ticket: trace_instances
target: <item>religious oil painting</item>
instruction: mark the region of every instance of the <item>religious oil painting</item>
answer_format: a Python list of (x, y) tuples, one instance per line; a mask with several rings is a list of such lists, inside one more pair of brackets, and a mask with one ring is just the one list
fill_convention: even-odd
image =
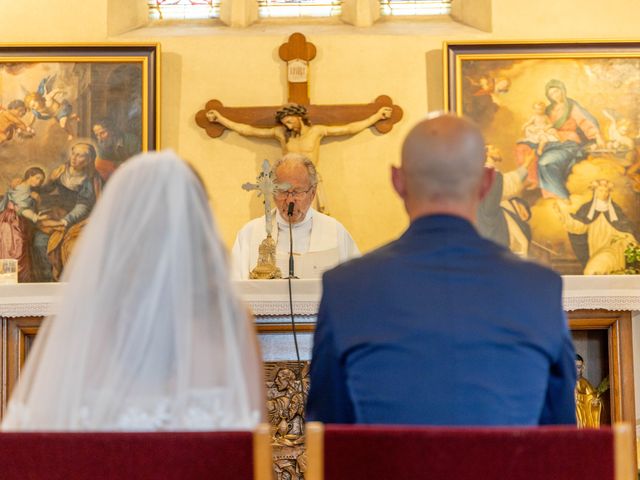
[(158, 147), (158, 45), (152, 44), (55, 45), (0, 46), (0, 259), (18, 260), (18, 282), (45, 282), (58, 281), (75, 243), (107, 181), (118, 166), (133, 154)]
[(449, 110), (468, 116), (480, 126), (487, 142), (485, 166), (496, 170), (496, 181), (478, 211), (478, 228), (484, 236), (508, 247), (516, 254), (546, 264), (561, 274), (640, 274), (640, 42), (562, 43), (447, 43), (444, 48), (446, 104)]

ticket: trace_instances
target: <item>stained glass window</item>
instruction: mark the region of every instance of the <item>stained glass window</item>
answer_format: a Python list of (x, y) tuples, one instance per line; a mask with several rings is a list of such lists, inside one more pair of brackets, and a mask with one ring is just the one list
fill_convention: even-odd
[(341, 11), (341, 0), (257, 0), (259, 8), (259, 16), (264, 18), (301, 17), (327, 17), (340, 15)]
[(382, 15), (395, 15), (399, 16), (408, 15), (448, 15), (451, 11), (451, 0), (381, 0), (381, 11)]
[(219, 17), (220, 0), (147, 0), (149, 6), (150, 18), (155, 19), (192, 19), (215, 18)]
[[(258, 0), (259, 16), (263, 18), (294, 17), (322, 17), (337, 16), (341, 14), (341, 0)], [(219, 17), (220, 0), (147, 0), (151, 19), (182, 19), (215, 18)], [(451, 0), (380, 0), (381, 11), (382, 15), (448, 15), (451, 10)]]

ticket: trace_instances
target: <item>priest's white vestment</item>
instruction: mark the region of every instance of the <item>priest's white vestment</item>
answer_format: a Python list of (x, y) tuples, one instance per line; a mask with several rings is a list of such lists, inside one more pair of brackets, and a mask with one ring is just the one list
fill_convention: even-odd
[[(343, 225), (335, 219), (310, 208), (302, 221), (292, 226), (293, 241), (295, 254), (303, 254), (333, 250), (337, 250), (339, 263), (360, 255), (359, 251), (353, 239)], [(236, 280), (249, 280), (249, 272), (256, 266), (258, 258), (258, 248), (261, 242), (266, 238), (265, 217), (263, 216), (250, 221), (239, 231), (232, 249), (232, 278)], [(288, 255), (289, 245), (288, 222), (276, 211), (274, 215), (276, 225), (272, 229), (272, 236), (277, 245), (276, 254), (279, 258)]]

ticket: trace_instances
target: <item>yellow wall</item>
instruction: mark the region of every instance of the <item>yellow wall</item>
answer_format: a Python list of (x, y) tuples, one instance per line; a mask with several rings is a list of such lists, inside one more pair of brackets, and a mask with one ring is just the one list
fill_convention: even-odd
[(311, 100), (319, 104), (368, 102), (385, 93), (404, 109), (405, 117), (387, 136), (367, 130), (352, 138), (326, 141), (321, 148), (320, 170), (324, 178), (331, 211), (352, 233), (362, 250), (367, 251), (397, 236), (406, 227), (406, 217), (387, 180), (390, 165), (398, 162), (401, 140), (410, 127), (428, 111), (442, 108), (441, 45), (443, 40), (491, 39), (634, 38), (640, 11), (640, 3), (633, 0), (578, 0), (562, 2), (547, 0), (460, 0), (454, 4), (454, 12), (462, 24), (450, 20), (408, 21), (382, 21), (369, 29), (346, 26), (335, 20), (295, 24), (279, 22), (263, 23), (244, 29), (234, 29), (210, 22), (134, 28), (144, 23), (144, 0), (23, 0), (0, 3), (0, 27), (3, 42), (47, 42), (158, 41), (162, 47), (162, 146), (173, 148), (195, 166), (203, 176), (225, 242), (230, 245), (239, 226), (260, 213), (259, 200), (239, 188), (243, 182), (254, 179), (263, 158), (276, 159), (280, 149), (273, 141), (248, 139), (229, 132), (217, 139), (211, 139), (194, 123), (194, 115), (211, 97), (231, 106), (278, 105), (286, 101), (284, 64), (277, 57), (277, 47), (298, 30), (317, 46), (318, 54), (311, 66)]

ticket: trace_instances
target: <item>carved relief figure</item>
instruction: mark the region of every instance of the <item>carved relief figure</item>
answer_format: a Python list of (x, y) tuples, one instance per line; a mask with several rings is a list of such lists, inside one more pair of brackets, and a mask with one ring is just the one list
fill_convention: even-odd
[(297, 385), (294, 372), (288, 368), (282, 368), (277, 373), (274, 381), (277, 391), (282, 394), (267, 402), (269, 417), (272, 425), (275, 426), (275, 437), (276, 441), (287, 445), (296, 445), (302, 443), (304, 432), (304, 395)]
[(274, 458), (274, 471), (278, 480), (303, 480), (306, 467), (306, 454), (304, 448), (304, 410), (308, 387), (308, 363), (305, 363), (301, 373), (303, 381), (298, 380), (294, 370), (299, 366), (287, 363), (277, 363), (272, 382), (267, 382), (267, 412), (272, 431)]

